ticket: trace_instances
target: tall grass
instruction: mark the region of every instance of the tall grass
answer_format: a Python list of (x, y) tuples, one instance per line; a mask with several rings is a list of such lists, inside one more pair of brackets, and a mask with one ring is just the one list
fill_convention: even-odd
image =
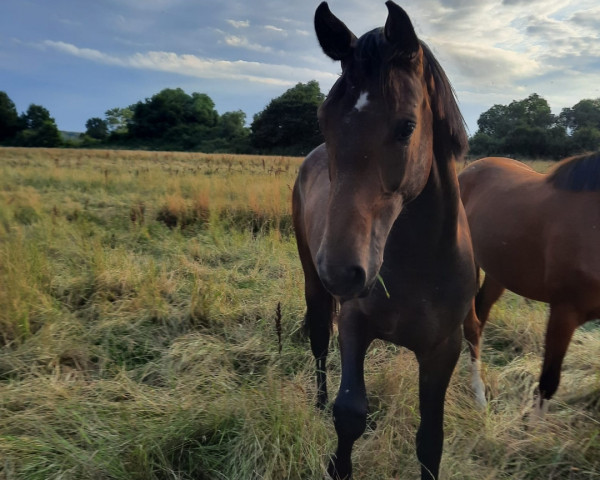
[[(335, 440), (331, 418), (314, 408), (314, 364), (300, 328), (304, 312), (303, 281), (290, 222), (290, 194), (300, 159), (144, 152), (0, 149), (0, 479), (321, 479)], [(541, 362), (542, 339), (547, 312), (545, 306), (507, 294), (495, 308), (485, 334), (484, 371), (491, 399), (487, 412), (475, 411), (469, 386), (468, 356), (464, 353), (448, 391), (443, 479), (600, 479), (600, 332), (593, 326), (577, 331), (564, 364), (562, 382), (545, 423), (532, 430), (525, 421)], [(367, 354), (366, 364), (370, 409), (368, 430), (355, 446), (356, 479), (416, 478), (418, 471), (413, 442), (418, 416), (416, 362), (410, 352), (376, 341)], [(330, 388), (334, 392), (339, 380), (339, 357), (335, 340), (330, 357)], [(281, 304), (281, 352), (275, 324)]]

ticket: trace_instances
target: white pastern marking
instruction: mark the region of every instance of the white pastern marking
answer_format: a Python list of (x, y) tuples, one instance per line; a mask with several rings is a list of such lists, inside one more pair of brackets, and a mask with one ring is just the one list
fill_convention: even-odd
[(354, 109), (358, 111), (362, 111), (368, 104), (369, 103), (368, 98), (369, 93), (365, 91), (360, 94), (354, 107)]
[(537, 398), (535, 400), (535, 404), (533, 409), (531, 413), (530, 422), (531, 427), (535, 427), (540, 424), (544, 419), (548, 411), (549, 401), (544, 399), (538, 394)]
[(481, 375), (481, 364), (480, 360), (474, 360), (471, 365), (472, 370), (471, 375), (471, 386), (474, 392), (476, 404), (481, 409), (485, 409), (487, 403), (485, 395), (485, 386), (482, 380)]

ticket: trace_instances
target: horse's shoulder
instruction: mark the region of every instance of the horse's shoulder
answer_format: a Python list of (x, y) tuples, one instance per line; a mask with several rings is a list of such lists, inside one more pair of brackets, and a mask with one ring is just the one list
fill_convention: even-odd
[(300, 168), (300, 174), (306, 174), (315, 170), (319, 170), (327, 167), (328, 161), (327, 153), (324, 142), (311, 151), (305, 158)]
[(309, 183), (324, 170), (328, 168), (328, 159), (325, 144), (322, 144), (318, 146), (307, 155), (300, 166), (296, 182), (300, 186), (304, 184)]

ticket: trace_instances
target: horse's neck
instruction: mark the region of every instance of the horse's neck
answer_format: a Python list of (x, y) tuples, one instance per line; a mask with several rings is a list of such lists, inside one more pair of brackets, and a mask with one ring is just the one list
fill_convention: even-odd
[(456, 237), (459, 205), (459, 189), (455, 166), (455, 162), (453, 158), (434, 156), (428, 180), (422, 192), (411, 202), (405, 207), (406, 212), (400, 216), (396, 223), (397, 228), (393, 228), (391, 236), (407, 236), (407, 228), (419, 237), (417, 241), (430, 245), (442, 242), (447, 245), (450, 239)]
[(431, 194), (441, 197), (443, 201), (443, 211), (445, 219), (455, 225), (457, 222), (460, 198), (459, 185), (456, 170), (456, 162), (454, 156), (444, 156), (440, 155), (434, 157), (434, 161), (432, 165), (432, 170), (430, 174), (430, 181), (434, 181), (435, 185), (434, 191)]

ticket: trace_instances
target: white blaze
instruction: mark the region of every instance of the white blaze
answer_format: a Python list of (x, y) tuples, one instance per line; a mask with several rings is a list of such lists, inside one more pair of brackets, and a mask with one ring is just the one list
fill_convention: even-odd
[(368, 98), (368, 92), (365, 91), (360, 94), (354, 107), (354, 109), (360, 111), (364, 109), (368, 104), (369, 103)]

